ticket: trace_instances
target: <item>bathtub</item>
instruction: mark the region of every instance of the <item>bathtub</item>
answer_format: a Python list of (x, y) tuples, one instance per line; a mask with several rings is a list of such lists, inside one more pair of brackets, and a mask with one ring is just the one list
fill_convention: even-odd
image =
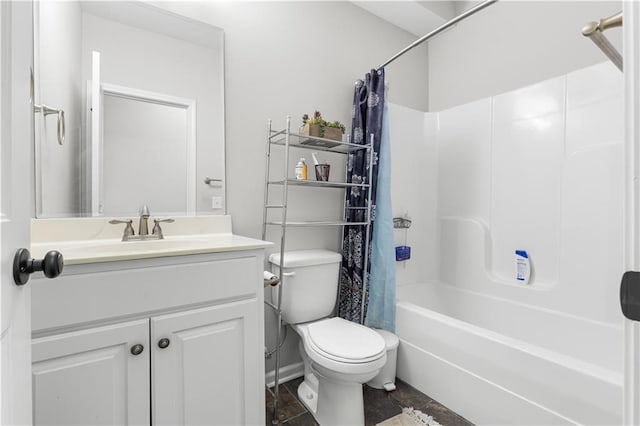
[(398, 355), (397, 376), (476, 424), (499, 425), (514, 424), (523, 425), (578, 424), (610, 425), (622, 423), (622, 376), (623, 325), (612, 325), (460, 289), (444, 283), (420, 283), (398, 286), (396, 330), (401, 342)]

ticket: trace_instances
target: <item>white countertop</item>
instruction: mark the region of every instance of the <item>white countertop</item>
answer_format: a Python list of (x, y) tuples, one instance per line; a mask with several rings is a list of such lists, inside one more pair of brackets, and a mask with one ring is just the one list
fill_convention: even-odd
[[(269, 242), (232, 234), (231, 229), (231, 220), (229, 216), (199, 216), (176, 218), (176, 223), (163, 225), (165, 238), (161, 240), (121, 241), (121, 234), (125, 225), (115, 226), (107, 223), (111, 218), (38, 219), (33, 219), (32, 224), (32, 236), (31, 251), (32, 257), (41, 258), (50, 250), (56, 250), (63, 254), (65, 265), (81, 264), (197, 254), (261, 249), (274, 245)], [(138, 220), (134, 219), (134, 229)]]

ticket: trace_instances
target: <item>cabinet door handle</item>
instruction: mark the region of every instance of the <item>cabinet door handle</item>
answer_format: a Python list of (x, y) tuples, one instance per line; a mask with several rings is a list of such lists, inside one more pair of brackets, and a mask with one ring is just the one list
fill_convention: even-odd
[(158, 347), (162, 349), (163, 349), (167, 348), (170, 344), (170, 340), (167, 338), (163, 338), (158, 341)]
[(132, 346), (130, 351), (131, 353), (132, 354), (136, 356), (141, 354), (144, 350), (144, 346), (141, 344), (136, 344)]

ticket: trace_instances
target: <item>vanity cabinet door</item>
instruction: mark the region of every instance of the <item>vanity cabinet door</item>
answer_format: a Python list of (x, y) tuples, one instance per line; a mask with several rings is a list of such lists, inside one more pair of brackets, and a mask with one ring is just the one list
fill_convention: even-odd
[(152, 417), (154, 425), (243, 425), (264, 423), (264, 384), (261, 366), (263, 362), (262, 307), (255, 299), (242, 301), (151, 318), (152, 370)]
[(150, 409), (149, 320), (145, 319), (32, 339), (33, 362), (32, 367), (33, 389), (33, 420), (35, 425), (103, 425), (150, 424)]

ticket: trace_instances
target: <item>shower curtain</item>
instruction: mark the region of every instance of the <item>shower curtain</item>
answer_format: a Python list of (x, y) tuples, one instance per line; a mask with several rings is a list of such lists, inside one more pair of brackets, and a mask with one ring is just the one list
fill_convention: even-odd
[[(357, 81), (354, 93), (351, 140), (355, 144), (368, 144), (373, 136), (373, 152), (371, 182), (367, 182), (369, 171), (369, 150), (360, 150), (349, 155), (347, 170), (347, 183), (370, 183), (371, 199), (371, 219), (372, 223), (368, 236), (364, 225), (352, 225), (344, 227), (342, 246), (342, 258), (338, 310), (338, 316), (362, 324), (394, 331), (395, 311), (395, 267), (394, 260), (391, 210), (389, 194), (389, 151), (388, 146), (384, 149), (386, 158), (382, 163), (386, 166), (381, 176), (386, 182), (379, 181), (381, 143), (383, 134), (384, 96), (384, 68), (366, 74), (365, 81)], [(369, 195), (366, 189), (355, 187), (346, 190), (345, 216), (349, 222), (366, 222), (366, 209)], [(378, 204), (380, 183), (385, 193), (381, 198), (385, 206)], [(369, 259), (366, 266), (364, 260), (367, 244), (369, 248)], [(376, 241), (372, 241), (374, 236), (381, 237)], [(368, 286), (364, 288), (366, 274)], [(387, 300), (392, 292), (392, 300)]]

